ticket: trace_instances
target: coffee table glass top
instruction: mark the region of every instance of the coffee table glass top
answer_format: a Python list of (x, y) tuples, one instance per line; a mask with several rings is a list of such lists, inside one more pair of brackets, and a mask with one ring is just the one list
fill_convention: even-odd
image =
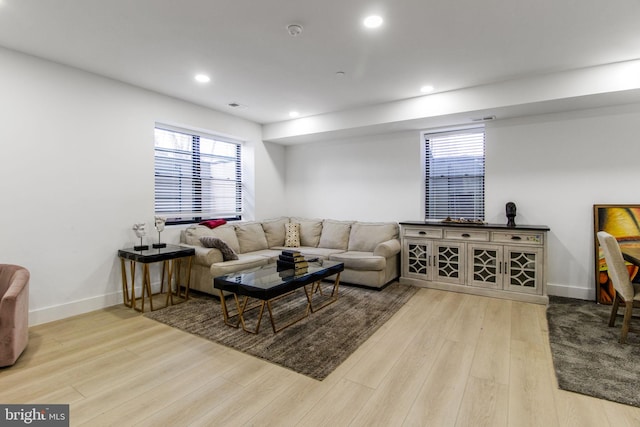
[(306, 271), (297, 273), (292, 270), (278, 271), (276, 264), (270, 264), (265, 266), (214, 278), (214, 288), (260, 299), (270, 299), (283, 293), (318, 281), (343, 271), (345, 267), (343, 263), (325, 260), (321, 262), (309, 262)]

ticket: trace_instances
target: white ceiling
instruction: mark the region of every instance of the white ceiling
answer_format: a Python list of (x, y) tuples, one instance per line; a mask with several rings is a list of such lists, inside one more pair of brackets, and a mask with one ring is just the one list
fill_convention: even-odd
[[(420, 96), (419, 87), (429, 83), (441, 92), (640, 58), (640, 0), (456, 0), (137, 0), (0, 0), (0, 45), (88, 71), (265, 124), (289, 120), (288, 112), (296, 109), (303, 117), (340, 111)], [(367, 31), (361, 24), (364, 17), (375, 12), (386, 20), (381, 28)], [(293, 22), (304, 26), (302, 35), (291, 38), (285, 27)], [(192, 77), (197, 73), (208, 73), (213, 80), (207, 84), (197, 84)], [(232, 102), (240, 103), (247, 108), (230, 108)], [(337, 71), (344, 71), (345, 77), (336, 76)]]

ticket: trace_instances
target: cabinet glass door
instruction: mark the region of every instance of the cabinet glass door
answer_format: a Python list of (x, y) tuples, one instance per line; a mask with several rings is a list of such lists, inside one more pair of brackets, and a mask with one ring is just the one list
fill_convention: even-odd
[(430, 279), (430, 252), (431, 242), (407, 240), (405, 243), (404, 253), (405, 257), (403, 269), (405, 277), (412, 277), (424, 280)]
[(473, 244), (469, 244), (469, 258), (470, 266), (468, 272), (468, 285), (495, 289), (502, 289), (503, 274), (502, 255), (502, 246), (497, 246)]
[(539, 258), (541, 253), (538, 248), (505, 247), (507, 268), (505, 282), (505, 289), (513, 291), (538, 294), (542, 291), (539, 284), (540, 280), (540, 274), (539, 267), (541, 263)]
[(460, 284), (464, 284), (464, 259), (463, 248), (464, 243), (446, 242), (434, 243), (435, 266), (434, 273), (434, 280), (444, 282)]

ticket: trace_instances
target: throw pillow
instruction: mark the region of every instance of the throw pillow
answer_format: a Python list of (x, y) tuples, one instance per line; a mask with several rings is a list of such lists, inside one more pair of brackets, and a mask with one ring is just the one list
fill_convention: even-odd
[(268, 243), (262, 225), (256, 222), (246, 222), (242, 223), (238, 223), (235, 227), (235, 231), (239, 245), (239, 253), (245, 253), (259, 251), (268, 249)]
[(285, 228), (285, 247), (300, 247), (300, 224), (296, 223), (288, 223), (284, 224)]
[(301, 246), (310, 247), (318, 247), (319, 242), (322, 229), (322, 219), (316, 219), (296, 218), (291, 218), (291, 222), (300, 224), (300, 242)]
[(227, 245), (224, 241), (218, 238), (209, 236), (205, 236), (200, 238), (201, 243), (208, 248), (214, 248), (219, 250), (222, 254), (224, 261), (235, 260), (239, 259), (237, 255), (232, 248)]
[(262, 225), (269, 247), (275, 247), (284, 245), (285, 237), (285, 224), (289, 223), (289, 219), (286, 217), (276, 218), (278, 219), (264, 220), (262, 221)]
[(206, 220), (199, 223), (199, 225), (204, 225), (211, 229), (218, 227), (218, 226), (226, 224), (226, 220), (222, 219), (215, 219), (213, 220)]
[(323, 222), (321, 235), (319, 244), (318, 246), (322, 248), (333, 249), (347, 250), (348, 246), (351, 227), (353, 222), (328, 220), (324, 220)]

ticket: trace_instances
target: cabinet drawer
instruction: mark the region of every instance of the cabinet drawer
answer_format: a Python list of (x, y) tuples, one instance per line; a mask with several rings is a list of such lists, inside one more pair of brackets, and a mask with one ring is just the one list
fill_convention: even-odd
[(492, 232), (492, 241), (497, 242), (503, 243), (518, 244), (543, 245), (544, 241), (543, 233), (510, 232)]
[(407, 237), (420, 237), (427, 238), (438, 239), (442, 238), (442, 229), (438, 228), (420, 227), (414, 228), (403, 228), (403, 235)]
[(458, 240), (481, 241), (489, 241), (489, 232), (481, 230), (480, 231), (474, 230), (445, 230), (444, 237), (446, 239)]

